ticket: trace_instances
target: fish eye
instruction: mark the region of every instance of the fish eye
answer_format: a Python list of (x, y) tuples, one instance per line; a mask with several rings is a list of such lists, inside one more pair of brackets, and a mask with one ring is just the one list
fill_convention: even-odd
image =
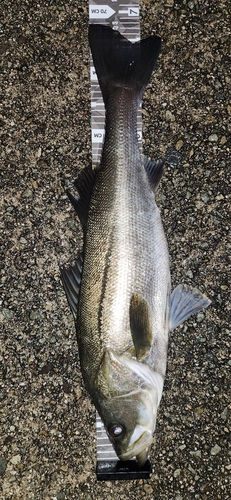
[(119, 437), (123, 434), (125, 430), (123, 426), (120, 424), (111, 424), (108, 429), (110, 435), (114, 438)]

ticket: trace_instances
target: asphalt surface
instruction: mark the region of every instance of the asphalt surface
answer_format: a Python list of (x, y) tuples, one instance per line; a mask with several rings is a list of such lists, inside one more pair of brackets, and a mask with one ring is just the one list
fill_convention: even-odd
[(172, 332), (169, 343), (168, 366), (163, 397), (159, 410), (155, 438), (150, 457), (153, 468), (151, 479), (120, 482), (96, 482), (95, 411), (82, 383), (74, 325), (60, 281), (59, 263), (73, 263), (82, 244), (81, 227), (65, 194), (65, 188), (91, 160), (88, 25), (88, 1), (2, 1), (1, 10), (1, 152), (1, 284), (2, 296), (0, 310), (1, 345), (0, 497), (4, 500), (144, 499), (151, 500), (227, 500), (231, 498), (230, 431), (230, 245), (230, 123), (231, 113), (230, 90), (230, 1), (140, 1), (142, 37), (155, 33), (162, 37), (163, 46), (157, 69), (145, 94), (143, 109), (143, 151), (154, 160), (173, 150), (181, 154), (180, 162), (167, 164), (157, 197), (169, 244), (173, 287), (182, 282), (198, 287), (212, 299), (212, 306)]

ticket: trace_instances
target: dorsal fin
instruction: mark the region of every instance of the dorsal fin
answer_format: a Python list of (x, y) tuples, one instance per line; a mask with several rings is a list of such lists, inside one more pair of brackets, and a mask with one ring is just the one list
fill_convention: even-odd
[(163, 169), (165, 161), (165, 159), (161, 159), (156, 161), (149, 160), (146, 156), (143, 157), (144, 163), (144, 167), (146, 172), (148, 176), (149, 181), (154, 191), (155, 192), (156, 192), (163, 173)]
[(139, 360), (146, 355), (151, 346), (153, 342), (153, 336), (149, 305), (141, 296), (137, 294), (133, 294), (130, 301), (130, 308), (129, 312), (130, 316), (130, 324), (131, 332), (136, 353), (137, 360)]
[(78, 305), (79, 291), (81, 280), (82, 268), (83, 258), (82, 253), (74, 266), (68, 268), (60, 267), (61, 277), (63, 285), (69, 305), (75, 321), (77, 320), (77, 309)]
[(67, 194), (79, 218), (82, 225), (84, 232), (86, 228), (86, 226), (88, 213), (91, 196), (96, 174), (96, 170), (92, 170), (91, 166), (86, 167), (76, 180), (74, 184), (78, 192), (79, 196), (73, 196), (67, 189)]

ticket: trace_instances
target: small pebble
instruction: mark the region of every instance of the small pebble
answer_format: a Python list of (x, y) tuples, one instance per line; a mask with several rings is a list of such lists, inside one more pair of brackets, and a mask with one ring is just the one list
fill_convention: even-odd
[(226, 407), (221, 414), (221, 419), (225, 421), (227, 420), (228, 414), (228, 407)]
[(43, 313), (40, 311), (35, 311), (37, 310), (33, 311), (30, 314), (30, 318), (31, 320), (42, 319), (43, 317)]
[(190, 455), (191, 455), (196, 458), (201, 458), (201, 450), (197, 450), (195, 451), (190, 451)]
[(218, 137), (217, 134), (211, 134), (208, 139), (210, 142), (217, 142), (218, 141)]
[(176, 146), (176, 150), (179, 151), (183, 146), (183, 142), (184, 141), (181, 140), (177, 141)]
[(29, 242), (23, 237), (21, 237), (19, 241), (21, 244), (26, 244)]
[(38, 159), (41, 157), (42, 152), (42, 148), (40, 146), (37, 151), (36, 155)]
[(65, 498), (65, 492), (61, 491), (60, 492), (56, 494), (56, 496), (57, 500), (64, 500)]
[(17, 476), (14, 475), (10, 476), (9, 481), (11, 483), (12, 483), (16, 481), (16, 477)]
[(147, 495), (151, 495), (153, 492), (153, 487), (152, 489), (151, 485), (147, 484), (145, 484), (143, 490), (144, 488), (144, 490)]
[(7, 460), (5, 459), (0, 459), (0, 475), (1, 477), (4, 473), (7, 467)]
[(197, 322), (199, 323), (203, 321), (205, 317), (204, 313), (201, 312), (197, 314)]
[(0, 310), (1, 315), (2, 314), (4, 318), (8, 320), (13, 318), (14, 316), (14, 311), (13, 311), (10, 309), (4, 308)]
[(221, 451), (221, 447), (220, 446), (216, 444), (214, 447), (212, 447), (210, 454), (214, 456), (215, 456)]
[(21, 455), (18, 454), (18, 455), (13, 456), (10, 460), (10, 462), (14, 465), (16, 465), (20, 463), (21, 461)]
[(24, 198), (32, 198), (33, 196), (33, 191), (31, 189), (27, 188), (26, 189), (23, 193), (22, 196)]
[(194, 468), (190, 465), (189, 465), (188, 469), (194, 476), (196, 473), (196, 472)]
[(181, 469), (176, 469), (174, 472), (173, 476), (174, 476), (175, 479), (177, 477), (180, 476), (181, 472)]
[(62, 472), (67, 472), (68, 470), (68, 465), (64, 465), (60, 467), (60, 470), (64, 471)]
[(201, 197), (200, 195), (202, 201), (205, 203), (207, 203), (209, 199), (208, 195), (205, 193), (201, 193)]
[(172, 122), (176, 121), (175, 120), (175, 115), (168, 110), (167, 109), (165, 116), (166, 116), (166, 120)]

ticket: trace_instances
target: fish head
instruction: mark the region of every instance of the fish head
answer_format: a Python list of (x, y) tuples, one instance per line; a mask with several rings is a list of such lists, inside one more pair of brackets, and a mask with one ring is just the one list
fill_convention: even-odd
[(129, 460), (136, 457), (140, 467), (146, 462), (148, 455), (149, 449), (153, 440), (153, 434), (155, 429), (157, 410), (161, 397), (163, 386), (163, 379), (159, 374), (152, 372), (148, 366), (131, 358), (124, 356), (119, 356), (111, 350), (107, 350), (100, 366), (96, 380), (97, 390), (93, 399), (118, 457), (122, 460)]

